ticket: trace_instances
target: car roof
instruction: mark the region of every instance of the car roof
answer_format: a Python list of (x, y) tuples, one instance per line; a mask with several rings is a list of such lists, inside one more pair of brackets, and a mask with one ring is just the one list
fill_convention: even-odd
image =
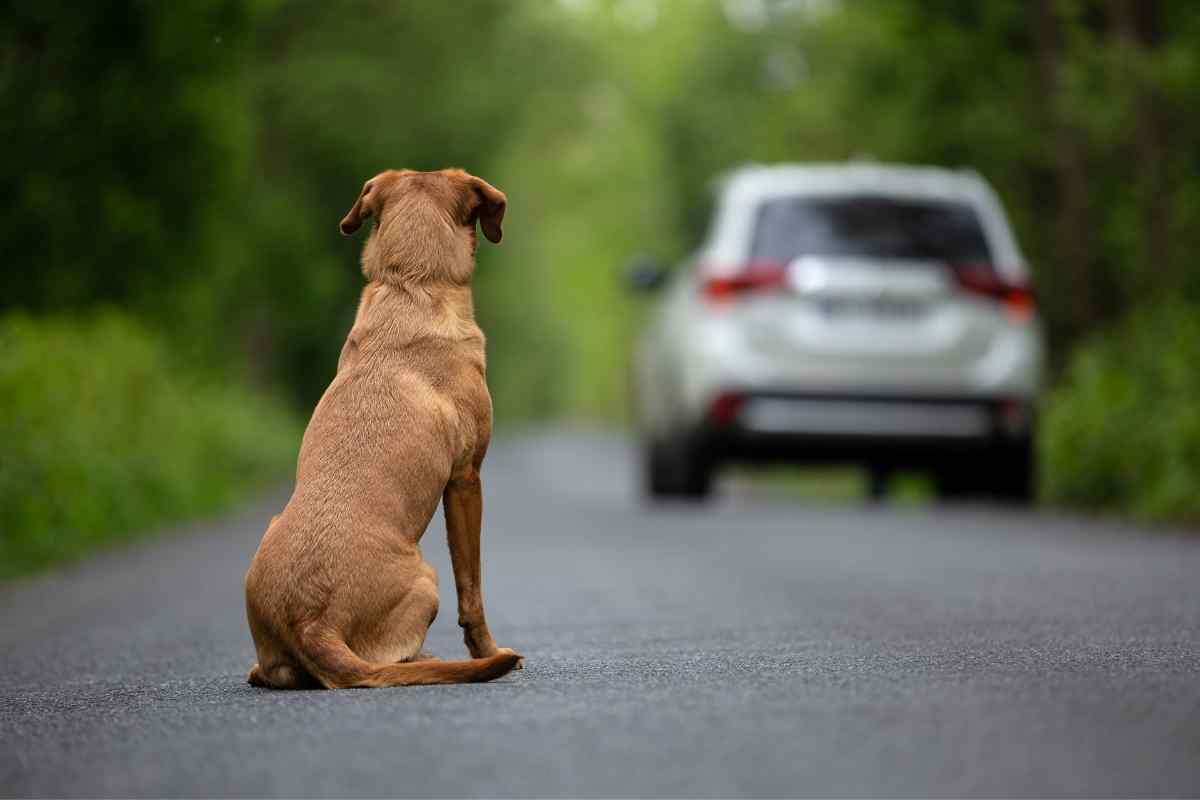
[(841, 163), (757, 165), (747, 165), (723, 176), (718, 180), (725, 192), (747, 198), (789, 194), (863, 194), (936, 197), (943, 198), (974, 198), (987, 189), (986, 183), (972, 170), (952, 170), (936, 167), (868, 162)]

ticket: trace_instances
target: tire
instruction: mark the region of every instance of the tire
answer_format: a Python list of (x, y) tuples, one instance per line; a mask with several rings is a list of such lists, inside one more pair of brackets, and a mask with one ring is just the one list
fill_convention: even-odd
[(699, 501), (710, 497), (712, 486), (713, 465), (709, 455), (694, 437), (676, 434), (665, 438), (648, 440), (643, 447), (643, 461), (644, 487), (647, 497), (652, 500), (664, 500), (679, 499)]
[(998, 447), (969, 458), (959, 459), (943, 465), (935, 471), (935, 482), (939, 498), (943, 500), (956, 500), (972, 498), (982, 498), (1022, 507), (1031, 506), (1036, 500), (1036, 480), (1035, 461), (1032, 443), (1027, 440), (1019, 443)]
[(1025, 507), (1033, 505), (1036, 499), (1036, 462), (1034, 450), (1031, 441), (1027, 441), (1003, 449), (995, 455), (995, 470), (992, 491), (992, 495), (997, 499), (1008, 504)]
[(889, 484), (892, 474), (889, 468), (876, 464), (867, 467), (867, 497), (869, 502), (873, 504), (879, 504), (887, 501)]
[(937, 496), (940, 501), (955, 501), (969, 498), (977, 494), (976, 483), (967, 463), (944, 465), (934, 471), (934, 480)]

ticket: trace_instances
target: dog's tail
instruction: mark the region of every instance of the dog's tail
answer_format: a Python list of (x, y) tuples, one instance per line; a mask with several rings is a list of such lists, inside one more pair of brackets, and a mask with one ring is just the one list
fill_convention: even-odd
[(326, 688), (377, 688), (416, 685), (472, 683), (491, 681), (509, 673), (519, 665), (521, 658), (518, 654), (504, 653), (485, 658), (456, 661), (427, 660), (412, 662), (373, 664), (361, 658), (337, 635), (328, 632), (305, 637), (302, 659), (307, 670)]

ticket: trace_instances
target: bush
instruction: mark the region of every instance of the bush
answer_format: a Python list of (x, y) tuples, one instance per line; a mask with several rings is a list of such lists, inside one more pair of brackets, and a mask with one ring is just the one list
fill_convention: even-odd
[(29, 317), (18, 313), (0, 319), (0, 436), (4, 454), (0, 466), (0, 578), (26, 572), (124, 538), (149, 527), (219, 509), (270, 478), (283, 476), (293, 463), (299, 435), (295, 422), (282, 408), (239, 387), (198, 380), (177, 367), (159, 341), (144, 328), (116, 312), (106, 312), (81, 320)]
[(1074, 353), (1062, 384), (1050, 395), (1043, 416), (1043, 491), (1048, 501), (1091, 509), (1131, 513), (1146, 520), (1200, 522), (1200, 372), (1200, 309), (1178, 304), (1139, 312), (1114, 331), (1087, 342)]

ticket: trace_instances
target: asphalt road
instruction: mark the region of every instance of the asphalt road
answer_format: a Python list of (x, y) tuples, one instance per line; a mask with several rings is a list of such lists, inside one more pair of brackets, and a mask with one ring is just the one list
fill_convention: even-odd
[[(243, 683), (253, 654), (242, 611), (241, 577), (267, 520), (285, 498), (277, 494), (226, 520), (197, 524), (56, 574), (0, 590), (0, 792), (7, 795), (573, 795), (1195, 795), (1200, 793), (1200, 541), (1111, 523), (983, 508), (911, 509), (803, 504), (728, 484), (714, 506), (647, 510), (633, 496), (624, 441), (599, 435), (545, 434), (499, 442), (485, 466), (485, 600), (497, 642), (526, 654), (526, 670), (490, 685), (327, 692), (270, 692)], [(427, 646), (442, 657), (463, 653), (454, 619), (453, 585), (439, 516), (423, 548), (442, 576), (442, 611)]]

